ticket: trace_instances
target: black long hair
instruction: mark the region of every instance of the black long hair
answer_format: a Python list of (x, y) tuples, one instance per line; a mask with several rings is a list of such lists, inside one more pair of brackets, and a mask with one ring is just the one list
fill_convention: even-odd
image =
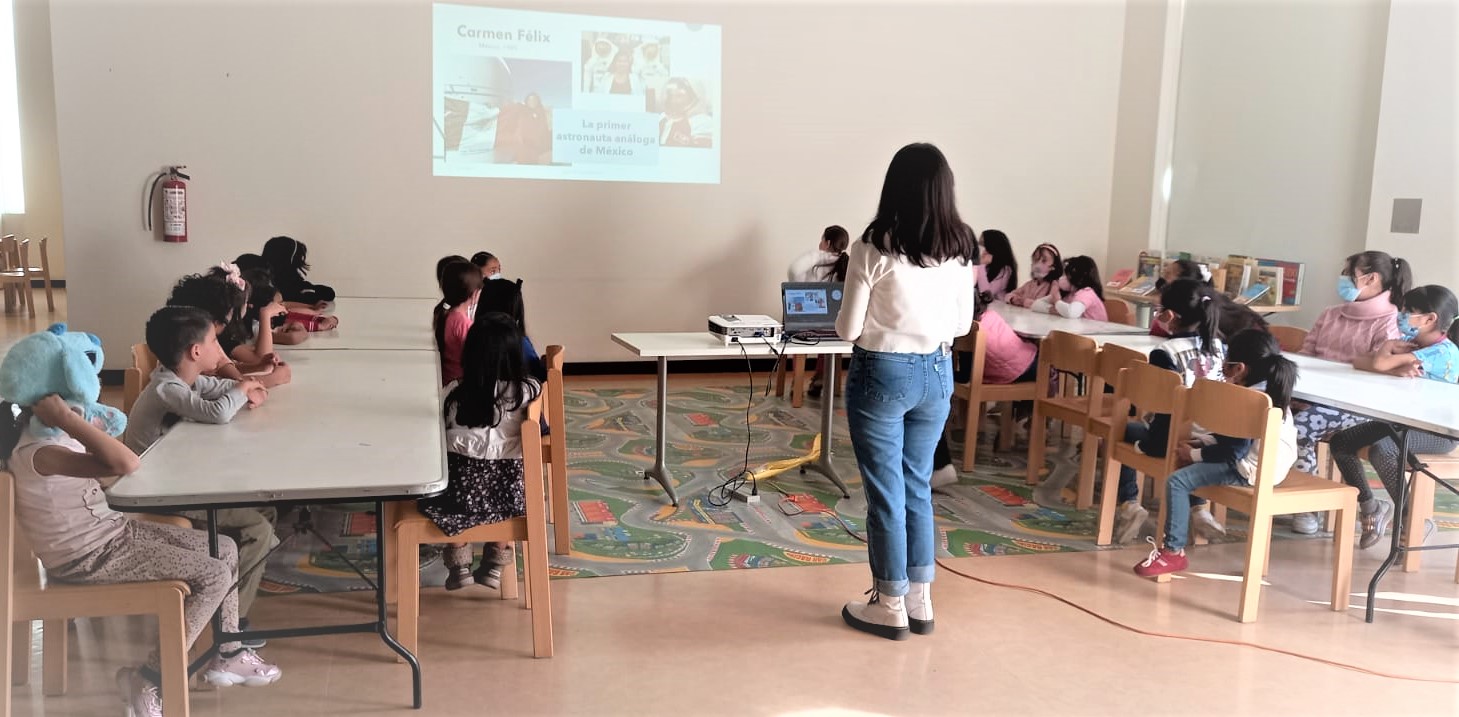
[(489, 252), (483, 251), (476, 252), (469, 261), (479, 269), (483, 268), (494, 259), (498, 259), (495, 255)]
[(832, 225), (823, 231), (822, 239), (827, 242), (830, 252), (837, 254), (837, 258), (833, 261), (816, 265), (824, 281), (839, 282), (844, 282), (849, 264), (849, 256), (846, 251), (849, 244), (849, 234), (846, 229), (838, 225)]
[(307, 259), (307, 247), (304, 243), (287, 236), (276, 236), (266, 241), (261, 255), (275, 279), (281, 281), (296, 277), (301, 279), (306, 276), (310, 268)]
[(1221, 313), (1221, 304), (1212, 288), (1192, 279), (1181, 279), (1170, 283), (1162, 290), (1160, 297), (1161, 307), (1174, 313), (1179, 327), (1195, 327), (1201, 341), (1201, 352), (1211, 355), (1216, 355), (1215, 340), (1218, 336)]
[(525, 326), (525, 312), (523, 296), (519, 281), (493, 280), (482, 283), (477, 312), (497, 312), (505, 314), (515, 321), (519, 330), (524, 337), (529, 335)]
[(1377, 273), (1381, 279), (1381, 287), (1390, 292), (1390, 301), (1401, 310), (1404, 296), (1408, 293), (1413, 283), (1411, 267), (1405, 259), (1393, 257), (1382, 251), (1366, 251), (1349, 256), (1346, 260), (1343, 274), (1352, 278), (1357, 270), (1363, 273)]
[(468, 262), (449, 263), (442, 271), (441, 284), (444, 297), (443, 302), (435, 306), (433, 316), (433, 327), (438, 351), (445, 353), (445, 326), (447, 317), (450, 311), (468, 301), (481, 287), (483, 281), (479, 270)]
[(1011, 270), (1010, 278), (1007, 287), (1010, 291), (1019, 285), (1018, 276), (1019, 266), (1008, 238), (1004, 232), (994, 229), (989, 229), (982, 232), (980, 239), (983, 250), (991, 255), (992, 259), (985, 269), (985, 275), (989, 281), (996, 279), (1005, 268)]
[(1296, 364), (1282, 355), (1278, 340), (1269, 333), (1255, 329), (1249, 329), (1240, 332), (1231, 337), (1228, 343), (1226, 361), (1230, 363), (1240, 363), (1246, 365), (1245, 385), (1250, 386), (1265, 382), (1265, 391), (1271, 399), (1273, 406), (1286, 412), (1290, 411), (1293, 390), (1298, 376), (1298, 369)]
[(450, 255), (440, 258), (436, 264), (435, 274), (439, 287), (442, 283), (443, 273), (448, 265), (455, 263), (469, 262), (464, 256), (456, 255)]
[(1104, 298), (1102, 283), (1096, 262), (1090, 257), (1081, 255), (1070, 258), (1064, 264), (1063, 276), (1067, 278), (1071, 288), (1070, 294), (1084, 288), (1090, 288), (1102, 302)]
[(963, 221), (956, 208), (953, 173), (943, 153), (932, 144), (916, 143), (903, 147), (893, 158), (886, 173), (876, 214), (863, 233), (860, 241), (869, 242), (881, 253), (904, 257), (908, 262), (920, 267), (933, 266), (955, 258), (966, 264), (977, 261), (972, 232)]
[[(1201, 264), (1187, 259), (1178, 259), (1170, 262), (1176, 266), (1178, 273), (1176, 280), (1189, 279), (1211, 286), (1212, 282), (1208, 268)], [(1169, 283), (1161, 276), (1156, 283), (1157, 289), (1162, 289)]]
[(498, 426), (509, 412), (519, 409), (530, 398), (524, 395), (523, 385), (527, 378), (521, 334), (513, 317), (497, 312), (479, 313), (465, 339), (462, 355), (462, 378), (445, 399), (445, 412), (455, 411), (455, 422), (458, 426), (477, 428)]
[(220, 332), (220, 339), (241, 343), (244, 339), (242, 331), (243, 317), (247, 299), (243, 290), (222, 276), (211, 274), (186, 275), (174, 285), (166, 304), (173, 306), (188, 306), (201, 309), (208, 313), (213, 322), (225, 326)]
[(1459, 321), (1455, 321), (1459, 314), (1459, 300), (1451, 290), (1439, 285), (1424, 285), (1408, 291), (1402, 298), (1400, 310), (1412, 313), (1436, 313), (1438, 326), (1444, 327), (1445, 335), (1452, 341), (1459, 343)]
[(270, 273), (265, 269), (251, 269), (243, 272), (242, 276), (249, 288), (241, 329), (247, 338), (252, 338), (252, 322), (260, 322), (259, 331), (272, 330), (272, 327), (261, 325), (261, 309), (273, 302), (278, 290), (273, 284)]
[(26, 407), (21, 407), (9, 401), (0, 401), (0, 463), (8, 461), (14, 449), (23, 435), (32, 415), (30, 409)]

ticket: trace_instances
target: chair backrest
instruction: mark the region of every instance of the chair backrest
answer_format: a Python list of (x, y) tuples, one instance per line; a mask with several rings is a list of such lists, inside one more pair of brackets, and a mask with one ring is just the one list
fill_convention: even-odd
[(1295, 353), (1300, 352), (1308, 334), (1308, 330), (1295, 327), (1274, 325), (1269, 327), (1270, 332), (1278, 341), (1283, 352)]
[(1173, 371), (1152, 366), (1147, 363), (1137, 363), (1121, 370), (1117, 376), (1112, 425), (1114, 440), (1122, 440), (1132, 406), (1141, 414), (1150, 413), (1172, 415), (1172, 421), (1166, 448), (1166, 456), (1172, 455), (1178, 438), (1186, 434), (1185, 424), (1179, 422), (1187, 392), (1179, 374)]
[(1272, 406), (1269, 396), (1263, 392), (1234, 384), (1200, 378), (1188, 392), (1180, 413), (1173, 425), (1186, 425), (1192, 422), (1213, 433), (1231, 437), (1262, 441), (1258, 467), (1258, 489), (1265, 487), (1269, 492), (1271, 484), (1267, 477), (1279, 445), (1279, 436), (1282, 424), (1282, 410)]
[(0, 471), (0, 505), (0, 543), (0, 560), (4, 565), (10, 583), (4, 589), (4, 599), (11, 599), (15, 590), (37, 589), (41, 586), (39, 563), (15, 518), (14, 475), (7, 471)]
[(1109, 322), (1133, 326), (1135, 322), (1134, 317), (1134, 313), (1129, 303), (1117, 298), (1106, 298), (1103, 302), (1105, 306), (1108, 319)]
[(1121, 370), (1139, 363), (1148, 363), (1148, 357), (1145, 353), (1114, 344), (1106, 344), (1100, 348), (1094, 374), (1094, 379), (1089, 390), (1092, 395), (1103, 392), (1103, 387), (1107, 385), (1112, 387), (1116, 385)]
[(152, 372), (158, 366), (158, 360), (146, 343), (133, 344), (131, 349), (135, 368), (140, 372), (144, 380), (149, 377)]
[(49, 279), (50, 275), (50, 271), (48, 257), (48, 237), (43, 236), (39, 241), (38, 245), (41, 262), (41, 267), (43, 275)]
[(1036, 396), (1043, 397), (1049, 396), (1049, 385), (1052, 380), (1051, 371), (1084, 376), (1093, 374), (1097, 366), (1098, 344), (1089, 337), (1062, 331), (1053, 331), (1041, 340), (1039, 350), (1039, 366), (1036, 379), (1038, 383)]
[(956, 338), (953, 343), (953, 352), (965, 352), (971, 354), (972, 362), (970, 377), (970, 385), (982, 385), (985, 371), (986, 349), (985, 341), (980, 337), (980, 323), (974, 320), (969, 331), (966, 335)]
[(5, 270), (7, 271), (19, 269), (23, 266), (20, 261), (19, 246), (16, 236), (12, 234), (0, 237), (0, 270)]
[(29, 251), (31, 242), (29, 238), (19, 240), (17, 253), (18, 261), (16, 267), (29, 277), (36, 273), (30, 263)]
[[(546, 510), (545, 501), (546, 491), (541, 460), (532, 458), (541, 456), (542, 450), (541, 420), (544, 401), (544, 396), (540, 396), (530, 403), (521, 424), (521, 440), (524, 459), (524, 486), (527, 512), (529, 516), (535, 516), (537, 512)], [(546, 541), (545, 529), (543, 535), (528, 535), (529, 541)], [(529, 530), (538, 525), (545, 525), (542, 521), (527, 520)]]
[(547, 403), (544, 409), (550, 431), (556, 437), (552, 443), (552, 451), (551, 462), (555, 470), (565, 470), (566, 445), (564, 366), (565, 349), (560, 345), (549, 345), (546, 350), (543, 358), (547, 368), (547, 381), (544, 391)]

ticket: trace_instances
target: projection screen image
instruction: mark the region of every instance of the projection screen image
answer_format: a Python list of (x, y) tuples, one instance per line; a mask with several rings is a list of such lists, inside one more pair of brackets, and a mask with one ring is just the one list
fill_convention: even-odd
[(437, 3), (433, 8), (433, 172), (435, 176), (717, 184), (720, 180), (721, 113), (720, 100), (721, 31), (719, 26), (514, 10)]

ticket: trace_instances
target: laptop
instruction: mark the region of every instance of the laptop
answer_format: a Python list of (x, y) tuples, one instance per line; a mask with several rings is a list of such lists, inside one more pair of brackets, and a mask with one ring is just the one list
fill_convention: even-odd
[(785, 282), (781, 284), (783, 313), (783, 330), (787, 337), (801, 336), (828, 339), (839, 338), (836, 332), (835, 323), (840, 310), (844, 284), (829, 282)]

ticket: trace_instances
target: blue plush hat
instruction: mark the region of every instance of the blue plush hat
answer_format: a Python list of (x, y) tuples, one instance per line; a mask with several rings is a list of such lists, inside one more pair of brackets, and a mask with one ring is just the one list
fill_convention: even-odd
[[(48, 395), (56, 394), (74, 408), (89, 422), (113, 436), (120, 436), (126, 425), (126, 416), (120, 410), (98, 403), (101, 386), (99, 373), (105, 361), (99, 338), (89, 333), (68, 331), (66, 324), (58, 323), (41, 332), (30, 335), (15, 344), (0, 363), (0, 395), (20, 406), (29, 407)], [(59, 429), (46, 426), (37, 419), (32, 419), (30, 429), (33, 436), (50, 437), (60, 433)]]

